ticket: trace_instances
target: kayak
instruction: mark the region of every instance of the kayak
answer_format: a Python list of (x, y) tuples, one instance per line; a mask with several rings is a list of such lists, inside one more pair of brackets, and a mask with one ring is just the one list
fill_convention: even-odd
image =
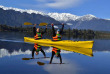
[(63, 50), (70, 51), (83, 54), (84, 55), (86, 55), (92, 57), (93, 55), (92, 49), (86, 48), (73, 47), (75, 46), (71, 47), (73, 46), (55, 46), (55, 47)]
[(92, 49), (94, 41), (77, 41), (67, 40), (57, 41), (53, 41), (50, 39), (45, 39), (35, 40), (34, 38), (24, 37), (24, 41), (27, 42), (32, 43), (36, 43), (42, 46), (46, 46), (55, 47), (63, 50), (70, 51), (83, 54), (88, 56), (92, 57), (93, 55)]
[(54, 45), (59, 46), (63, 46), (76, 47), (84, 48), (88, 48), (92, 49), (94, 41), (77, 41), (67, 40), (57, 41), (53, 41), (50, 39), (44, 39), (36, 40), (33, 38), (28, 37), (24, 37), (24, 41), (26, 42), (33, 43), (37, 43), (42, 45), (43, 46), (54, 46), (52, 45), (56, 46)]

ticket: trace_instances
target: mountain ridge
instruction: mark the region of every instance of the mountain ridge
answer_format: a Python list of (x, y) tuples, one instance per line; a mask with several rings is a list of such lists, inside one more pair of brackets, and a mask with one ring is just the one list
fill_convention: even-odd
[[(60, 21), (64, 20), (64, 21), (68, 21), (68, 20), (78, 20), (78, 19), (82, 19), (82, 22), (84, 19), (83, 18), (86, 18), (86, 20), (91, 20), (92, 18), (96, 18), (97, 17), (91, 14), (83, 15), (83, 16), (77, 16), (73, 14), (70, 14), (70, 13), (47, 13), (47, 14), (39, 11), (36, 11), (36, 10), (19, 9), (19, 8), (13, 8), (13, 7), (5, 7), (0, 5), (0, 8), (4, 9), (4, 10), (14, 10), (14, 11), (18, 11), (22, 13), (25, 12), (29, 14), (32, 14), (32, 13), (44, 15), (43, 16), (50, 16), (51, 18), (54, 18), (55, 20)], [(70, 19), (63, 19), (63, 18), (70, 18)], [(56, 16), (58, 16), (57, 18)], [(60, 19), (59, 17), (61, 17)], [(89, 19), (88, 19), (89, 18)], [(61, 20), (62, 19), (62, 20)]]
[[(12, 25), (13, 26), (17, 25), (21, 25), (25, 22), (38, 23), (45, 22), (51, 24), (49, 23), (59, 24), (63, 23), (67, 24), (65, 26), (66, 28), (75, 29), (88, 29), (100, 31), (110, 31), (110, 20), (108, 19), (99, 18), (91, 14), (88, 14), (83, 16), (79, 16), (68, 13), (45, 13), (34, 10), (25, 10), (16, 8), (8, 7), (0, 6), (0, 24)], [(57, 26), (60, 27), (60, 25)]]

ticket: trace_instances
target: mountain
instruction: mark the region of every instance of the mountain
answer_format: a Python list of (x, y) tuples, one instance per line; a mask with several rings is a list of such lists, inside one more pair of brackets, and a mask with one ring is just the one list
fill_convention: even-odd
[(92, 20), (93, 18), (97, 18), (95, 16), (90, 14), (82, 16), (78, 16), (68, 13), (48, 13), (48, 15), (56, 20), (61, 22), (66, 23), (69, 21), (77, 21), (77, 20), (81, 21)]
[[(16, 26), (22, 25), (23, 23), (29, 21), (27, 22), (38, 23), (44, 22), (51, 23), (59, 24), (64, 23), (66, 24), (65, 27), (68, 28), (70, 27), (71, 29), (75, 28), (76, 29), (88, 29), (100, 31), (110, 31), (110, 19), (105, 19), (99, 18), (93, 15), (89, 14), (83, 16), (79, 16), (68, 13), (45, 13), (34, 10), (25, 10), (16, 8), (8, 7), (0, 6), (0, 24), (5, 24), (13, 26), (17, 25)], [(61, 26), (57, 25), (56, 24), (56, 28)]]
[(16, 8), (10, 8), (12, 7), (7, 8), (9, 7), (0, 6), (0, 24), (4, 24), (12, 26), (16, 26), (14, 25), (19, 26), (21, 26), (24, 22), (39, 23), (43, 22), (50, 23), (59, 23), (61, 22), (57, 21), (54, 19), (44, 14), (44, 13), (32, 10), (24, 10)]
[(73, 29), (88, 29), (102, 31), (110, 31), (110, 20), (108, 19), (104, 19), (98, 18), (95, 16), (90, 14), (82, 16), (78, 16), (68, 13), (49, 13), (48, 15), (56, 20), (61, 22), (62, 23), (67, 23), (70, 27), (71, 29), (75, 28)]

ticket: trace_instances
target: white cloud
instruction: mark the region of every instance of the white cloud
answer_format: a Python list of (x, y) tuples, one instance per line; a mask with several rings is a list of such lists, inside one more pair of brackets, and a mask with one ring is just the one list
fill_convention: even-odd
[[(65, 9), (65, 8), (74, 7), (80, 5), (84, 0), (36, 0), (37, 2), (39, 2), (39, 4), (41, 6), (41, 4), (42, 4), (43, 7), (49, 7), (49, 8)], [(42, 3), (40, 4), (40, 3)]]
[[(44, 66), (44, 70), (48, 72), (50, 73), (48, 74), (76, 74), (80, 71), (83, 70), (73, 59), (71, 63), (71, 60), (67, 59), (63, 59), (63, 62), (67, 64), (63, 64), (59, 65), (59, 64), (54, 65), (56, 64), (46, 65)], [(53, 62), (58, 63), (59, 63), (59, 59), (54, 58), (52, 62), (55, 63)], [(49, 60), (48, 59), (48, 61), (49, 61)]]
[[(18, 51), (14, 50), (13, 51), (11, 54), (7, 49), (2, 48), (1, 50), (0, 48), (0, 58), (7, 56), (11, 56), (20, 55), (24, 54), (29, 55), (33, 52), (32, 51), (28, 49), (29, 50), (23, 51), (20, 49)], [(47, 48), (49, 49), (43, 50), (47, 53), (51, 53), (52, 51), (52, 47)], [(72, 53), (73, 53), (73, 52), (61, 50), (61, 53), (65, 54)]]

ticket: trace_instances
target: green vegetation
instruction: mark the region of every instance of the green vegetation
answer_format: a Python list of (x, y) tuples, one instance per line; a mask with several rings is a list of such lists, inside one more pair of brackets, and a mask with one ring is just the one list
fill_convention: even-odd
[[(82, 39), (80, 38), (85, 39), (95, 39), (93, 38), (98, 39), (110, 39), (110, 32), (104, 32), (98, 31), (88, 30), (84, 30), (72, 29), (74, 30), (69, 29), (65, 29), (63, 33), (63, 34), (66, 38), (67, 36), (69, 40), (72, 36), (74, 38), (78, 38)], [(32, 36), (33, 36), (33, 27), (31, 26), (32, 27), (27, 26), (29, 27), (21, 27), (23, 26), (18, 27), (14, 26), (13, 28), (13, 26), (1, 25), (0, 26), (0, 32), (5, 32), (3, 31), (8, 32), (24, 32), (29, 35)], [(49, 28), (48, 27), (47, 32), (45, 35), (50, 36), (52, 35), (52, 30), (53, 29)], [(42, 31), (45, 29), (43, 28), (39, 29)]]

